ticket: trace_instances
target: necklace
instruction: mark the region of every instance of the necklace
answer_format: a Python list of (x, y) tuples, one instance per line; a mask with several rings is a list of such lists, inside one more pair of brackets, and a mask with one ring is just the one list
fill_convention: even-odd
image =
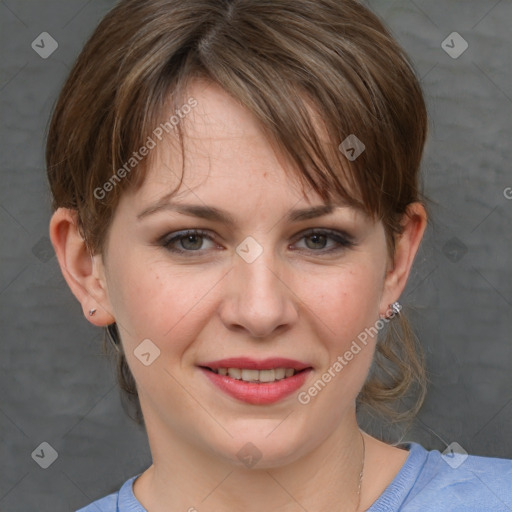
[(356, 512), (359, 510), (361, 497), (361, 489), (363, 477), (365, 460), (365, 442), (364, 437), (361, 431), (360, 430), (361, 440), (362, 438), (363, 452), (362, 461), (360, 474), (359, 475), (358, 496), (358, 501), (356, 509)]

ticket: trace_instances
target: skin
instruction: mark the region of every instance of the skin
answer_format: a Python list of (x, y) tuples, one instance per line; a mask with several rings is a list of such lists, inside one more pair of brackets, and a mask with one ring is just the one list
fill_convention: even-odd
[[(172, 202), (214, 206), (230, 213), (236, 221), (233, 227), (163, 209), (137, 220), (137, 215), (176, 188), (181, 168), (180, 156), (171, 138), (160, 145), (141, 189), (125, 192), (116, 210), (103, 253), (91, 258), (77, 229), (75, 212), (61, 208), (52, 217), (49, 232), (65, 277), (89, 321), (100, 327), (117, 321), (125, 354), (137, 384), (154, 463), (134, 483), (135, 496), (151, 512), (187, 510), (214, 511), (280, 511), (356, 510), (363, 449), (355, 413), (355, 400), (367, 376), (376, 340), (371, 340), (307, 406), (298, 402), (296, 393), (272, 405), (250, 405), (234, 399), (215, 388), (197, 367), (200, 362), (235, 356), (261, 357), (282, 356), (306, 362), (314, 368), (300, 391), (306, 390), (347, 350), (360, 333), (386, 315), (403, 290), (426, 225), (426, 213), (420, 203), (410, 205), (393, 259), (387, 253), (384, 226), (354, 209), (342, 205), (326, 216), (290, 223), (285, 217), (290, 210), (324, 204), (317, 195), (303, 190), (286, 166), (290, 164), (277, 156), (249, 114), (214, 84), (192, 83), (190, 93), (199, 104), (187, 118), (185, 180)], [(391, 482), (409, 453), (364, 434), (366, 449), (360, 511), (369, 507)], [(214, 239), (177, 240), (172, 247), (188, 250), (186, 255), (175, 254), (158, 242), (164, 235), (192, 228), (207, 231)], [(305, 236), (312, 227), (350, 233), (356, 245), (341, 247), (333, 239)], [(160, 356), (147, 367), (133, 355), (137, 346), (148, 337), (160, 349)], [(245, 262), (235, 249), (249, 235), (263, 247), (263, 253), (252, 263)], [(246, 468), (236, 455), (246, 443), (252, 443), (263, 456), (253, 468)], [(98, 310), (94, 316), (87, 315), (91, 307)]]

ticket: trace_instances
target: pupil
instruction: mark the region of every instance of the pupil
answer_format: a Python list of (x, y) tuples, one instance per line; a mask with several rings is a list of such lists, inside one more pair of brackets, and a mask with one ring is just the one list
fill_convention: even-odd
[[(200, 248), (201, 244), (201, 237), (197, 235), (187, 235), (183, 240), (184, 247), (187, 249), (196, 249)], [(191, 245), (186, 245), (191, 241)], [(195, 239), (196, 243), (194, 245), (194, 241)]]
[(308, 236), (308, 240), (314, 240), (313, 245), (315, 246), (309, 248), (324, 248), (326, 239), (325, 235), (314, 234), (309, 237)]

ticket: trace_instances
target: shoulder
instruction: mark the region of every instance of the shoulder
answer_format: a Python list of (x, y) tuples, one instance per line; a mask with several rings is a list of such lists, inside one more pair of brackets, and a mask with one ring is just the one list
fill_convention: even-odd
[(118, 512), (118, 493), (113, 493), (93, 502), (86, 506), (76, 511), (77, 512)]
[(410, 512), (510, 512), (512, 508), (512, 460), (468, 455), (460, 449), (443, 454), (436, 450), (429, 451), (417, 443), (410, 442), (399, 446), (409, 451), (408, 457), (401, 469), (383, 493), (366, 512), (387, 512), (391, 511)]
[(406, 512), (424, 511), (428, 510), (458, 512), (479, 512), (483, 511), (506, 512), (512, 510), (512, 460), (468, 455), (461, 448), (441, 453), (436, 450), (428, 451), (418, 444), (409, 442), (411, 465), (408, 486), (402, 489), (405, 497), (399, 510)]
[(86, 506), (76, 511), (77, 512), (146, 512), (142, 505), (138, 502), (133, 494), (132, 485), (134, 481), (139, 475), (136, 475), (125, 481), (119, 491), (111, 494), (93, 502)]

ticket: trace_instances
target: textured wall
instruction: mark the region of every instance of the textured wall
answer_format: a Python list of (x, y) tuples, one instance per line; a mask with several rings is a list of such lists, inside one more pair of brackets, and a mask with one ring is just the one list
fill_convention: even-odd
[[(145, 469), (151, 462), (145, 434), (128, 419), (122, 410), (111, 366), (100, 354), (101, 334), (84, 320), (80, 308), (63, 281), (47, 235), (50, 207), (43, 160), (46, 129), (51, 109), (66, 75), (90, 32), (114, 3), (106, 0), (4, 0), (0, 2), (1, 29), (1, 67), (2, 161), (0, 195), (1, 254), (0, 299), (1, 342), (0, 347), (0, 512), (70, 511), (117, 489), (125, 479)], [(472, 454), (512, 457), (512, 443), (511, 244), (512, 190), (510, 126), (512, 116), (511, 43), (512, 3), (508, 0), (430, 0), (374, 0), (368, 3), (387, 23), (412, 58), (425, 91), (431, 117), (431, 131), (423, 166), (425, 191), (436, 204), (431, 207), (432, 221), (403, 298), (427, 353), (432, 384), (428, 399), (414, 427), (405, 437), (441, 451), (454, 440)], [(57, 459), (45, 470), (40, 465), (51, 461), (51, 447), (39, 445), (45, 441), (56, 451)], [(43, 32), (50, 34), (59, 47), (45, 59), (38, 54), (51, 51), (53, 42)]]

